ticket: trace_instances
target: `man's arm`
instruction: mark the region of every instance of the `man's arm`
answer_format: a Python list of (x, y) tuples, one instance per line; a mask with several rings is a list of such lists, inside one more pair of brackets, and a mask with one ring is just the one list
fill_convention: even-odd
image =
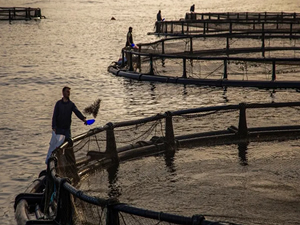
[(73, 104), (72, 110), (78, 118), (84, 122), (86, 122), (86, 117), (84, 116), (83, 115), (78, 109), (74, 103)]

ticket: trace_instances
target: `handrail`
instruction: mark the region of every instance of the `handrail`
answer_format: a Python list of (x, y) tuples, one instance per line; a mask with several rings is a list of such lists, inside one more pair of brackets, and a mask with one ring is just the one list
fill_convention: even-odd
[(276, 31), (272, 31), (268, 32), (268, 31), (265, 32), (272, 35), (268, 35), (260, 34), (263, 32), (259, 31), (249, 32), (234, 33), (230, 33), (210, 34), (196, 34), (185, 36), (180, 36), (165, 38), (152, 42), (146, 43), (139, 43), (135, 45), (140, 46), (148, 46), (153, 45), (164, 42), (165, 43), (171, 41), (184, 39), (188, 39), (193, 38), (191, 39), (198, 38), (237, 38), (244, 39), (242, 38), (248, 39), (246, 38), (253, 39), (262, 39), (260, 38), (269, 39), (275, 38), (282, 39), (299, 39), (300, 37), (297, 33), (294, 33), (290, 34), (290, 32), (287, 33), (291, 35), (276, 35), (278, 34), (282, 34), (282, 31), (278, 31), (274, 30)]
[(218, 60), (222, 61), (226, 60), (231, 61), (229, 60), (236, 61), (240, 61), (259, 62), (271, 62), (275, 61), (284, 62), (289, 62), (291, 61), (296, 62), (300, 61), (300, 58), (273, 58), (275, 57), (268, 58), (264, 58), (244, 57), (228, 57), (224, 56), (218, 57), (196, 56), (178, 55), (160, 54), (154, 53), (145, 53), (128, 50), (125, 49), (124, 51), (125, 53), (129, 53), (135, 55), (144, 56), (161, 57), (165, 58), (182, 59), (186, 59), (205, 60)]

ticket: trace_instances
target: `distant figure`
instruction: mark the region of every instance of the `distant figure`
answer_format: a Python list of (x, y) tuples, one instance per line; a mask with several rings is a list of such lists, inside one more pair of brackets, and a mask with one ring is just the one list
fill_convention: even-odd
[(65, 140), (70, 140), (71, 138), (71, 120), (72, 112), (74, 112), (77, 117), (85, 123), (86, 121), (86, 117), (84, 117), (82, 113), (78, 110), (76, 106), (70, 99), (70, 89), (72, 89), (68, 87), (64, 87), (62, 90), (63, 97), (61, 100), (57, 101), (54, 110), (52, 120), (52, 129), (57, 135), (60, 134), (65, 136)]
[(161, 10), (159, 10), (157, 14), (157, 20), (158, 22), (162, 21)]
[(111, 20), (117, 20), (113, 17), (111, 17)]
[(134, 44), (133, 43), (132, 28), (133, 27), (129, 27), (129, 29), (127, 35), (126, 42), (126, 46), (124, 47), (129, 47), (127, 46), (133, 47)]
[(195, 12), (195, 4), (193, 4), (190, 8), (190, 12), (193, 13)]

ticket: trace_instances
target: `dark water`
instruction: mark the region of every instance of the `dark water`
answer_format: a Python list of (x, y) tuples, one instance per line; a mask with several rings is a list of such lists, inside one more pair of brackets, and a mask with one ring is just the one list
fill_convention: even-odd
[(118, 171), (112, 167), (106, 171), (93, 173), (81, 181), (80, 189), (93, 196), (106, 197), (117, 197), (121, 202), (128, 203), (135, 206), (153, 210), (188, 216), (199, 214), (204, 215), (207, 219), (215, 221), (225, 221), (237, 224), (299, 224), (300, 204), (300, 180), (299, 165), (300, 155), (299, 140), (286, 142), (270, 142), (204, 147), (188, 149), (179, 149), (172, 158), (167, 156), (148, 157), (120, 164)]
[[(158, 40), (154, 37), (145, 35), (153, 29), (156, 12), (161, 8), (163, 17), (167, 19), (181, 19), (192, 3), (186, 1), (158, 1), (152, 2), (143, 0), (138, 2), (132, 0), (124, 1), (46, 0), (42, 1), (28, 0), (0, 0), (0, 7), (9, 6), (40, 7), (47, 19), (39, 21), (21, 21), (9, 23), (4, 21), (0, 21), (0, 116), (0, 167), (1, 171), (0, 198), (0, 219), (2, 224), (14, 224), (13, 202), (16, 194), (22, 192), (37, 176), (39, 172), (45, 168), (44, 161), (51, 134), (51, 120), (54, 103), (61, 97), (61, 88), (65, 85), (72, 87), (71, 98), (81, 110), (99, 98), (102, 100), (99, 116), (94, 126), (101, 126), (110, 121), (119, 121), (143, 117), (170, 110), (204, 106), (230, 104), (242, 102), (266, 102), (295, 101), (299, 99), (299, 93), (294, 91), (278, 91), (274, 94), (270, 91), (251, 89), (229, 88), (226, 93), (221, 89), (190, 86), (185, 87), (170, 84), (146, 83), (133, 82), (112, 76), (107, 71), (107, 66), (120, 57), (120, 49), (125, 45), (125, 36), (129, 26), (133, 26), (134, 41), (137, 43)], [(294, 0), (284, 1), (240, 1), (234, 0), (228, 1), (206, 0), (196, 5), (196, 11), (214, 12), (221, 11), (284, 11), (289, 12), (300, 11), (298, 2)], [(72, 126), (73, 136), (82, 133), (88, 129), (74, 116)], [(117, 20), (110, 20), (113, 15)]]

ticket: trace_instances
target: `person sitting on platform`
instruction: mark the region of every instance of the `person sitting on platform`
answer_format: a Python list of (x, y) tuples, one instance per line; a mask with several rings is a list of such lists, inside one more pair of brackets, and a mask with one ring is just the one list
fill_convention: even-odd
[(126, 43), (125, 48), (129, 47), (132, 48), (137, 49), (138, 47), (133, 43), (132, 28), (133, 27), (129, 27), (129, 28), (126, 39)]

